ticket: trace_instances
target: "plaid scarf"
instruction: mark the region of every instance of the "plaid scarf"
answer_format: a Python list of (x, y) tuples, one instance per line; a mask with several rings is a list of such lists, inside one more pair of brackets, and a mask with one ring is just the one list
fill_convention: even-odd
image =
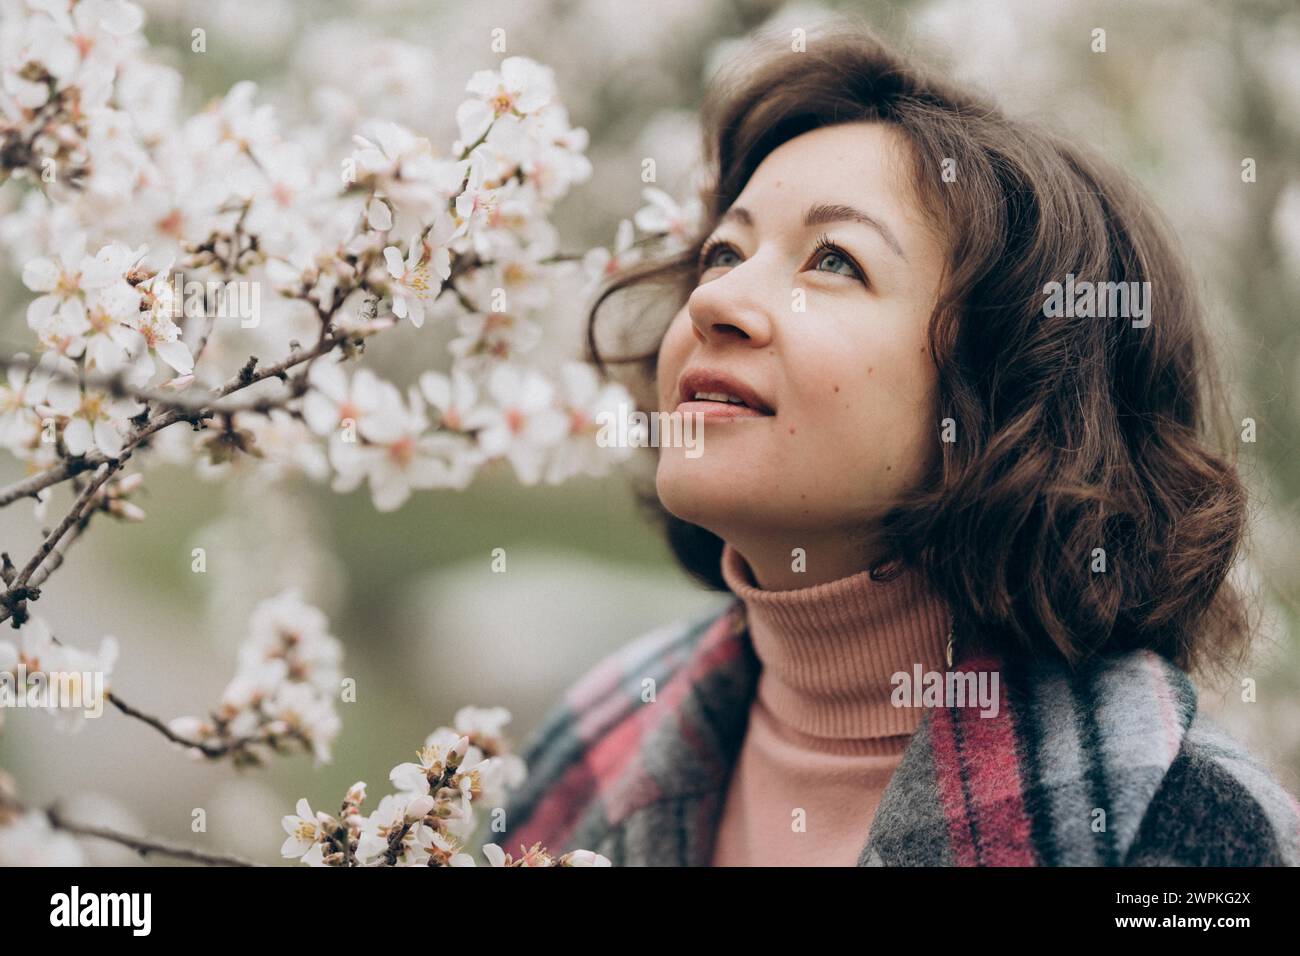
[[(958, 657), (952, 669), (999, 673), (997, 716), (981, 716), (979, 706), (929, 707), (888, 785), (860, 851), (857, 865), (1012, 866), (1055, 865), (1300, 865), (1300, 805), (1255, 758), (1198, 709), (1195, 686), (1183, 671), (1149, 650), (1110, 656), (1072, 674), (1061, 664)], [(508, 800), (501, 846), (510, 853), (538, 841), (556, 854), (579, 848), (596, 850), (617, 865), (708, 866), (732, 767), (741, 747), (761, 665), (748, 640), (743, 603), (735, 599), (720, 612), (652, 631), (606, 658), (570, 689), (521, 748), (530, 777)]]

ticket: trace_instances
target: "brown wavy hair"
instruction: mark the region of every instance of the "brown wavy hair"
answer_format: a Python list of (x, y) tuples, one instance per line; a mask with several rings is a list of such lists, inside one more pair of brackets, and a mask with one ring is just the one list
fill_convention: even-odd
[[(590, 356), (601, 368), (626, 363), (651, 383), (665, 323), (657, 323), (656, 348), (613, 359), (602, 354), (595, 331), (601, 306), (614, 294), (645, 287), (678, 310), (695, 283), (695, 263), (701, 245), (765, 156), (781, 144), (811, 129), (857, 120), (888, 123), (910, 143), (913, 181), (925, 213), (947, 243), (945, 276), (927, 334), (940, 381), (936, 419), (956, 422), (956, 441), (944, 442), (937, 470), (883, 517), (890, 557), (870, 568), (878, 576), (886, 564), (919, 566), (953, 611), (957, 641), (1033, 654), (1057, 653), (1073, 667), (1100, 653), (1148, 647), (1189, 671), (1234, 668), (1245, 658), (1251, 631), (1249, 604), (1229, 576), (1246, 532), (1247, 496), (1230, 453), (1222, 386), (1211, 359), (1204, 310), (1168, 226), (1137, 187), (1109, 162), (1038, 126), (1009, 118), (990, 102), (903, 56), (855, 21), (808, 36), (805, 52), (793, 52), (788, 37), (760, 38), (710, 85), (701, 113), (706, 171), (704, 227), (685, 250), (630, 266), (607, 282), (589, 310), (587, 336)], [(1149, 282), (1149, 326), (1136, 328), (1129, 320), (1045, 315), (1045, 285), (1070, 274), (1082, 282)], [(719, 567), (721, 539), (668, 513), (649, 488), (641, 498), (663, 524), (670, 546), (684, 568), (711, 587), (725, 590)], [(1105, 549), (1106, 572), (1091, 571), (1095, 547)], [(943, 182), (944, 159), (957, 179)], [(644, 309), (631, 332), (647, 328)]]

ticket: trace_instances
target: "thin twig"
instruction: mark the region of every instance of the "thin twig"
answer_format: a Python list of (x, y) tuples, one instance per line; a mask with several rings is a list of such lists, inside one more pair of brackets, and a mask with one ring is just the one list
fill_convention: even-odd
[(258, 745), (275, 747), (280, 740), (296, 740), (307, 748), (311, 743), (297, 730), (276, 734), (262, 734), (236, 738), (220, 744), (201, 743), (178, 735), (162, 720), (139, 710), (108, 691), (104, 697), (125, 715), (141, 721), (156, 730), (173, 743), (202, 752), (206, 757), (217, 758)]
[(107, 828), (80, 823), (65, 819), (55, 805), (46, 809), (45, 813), (52, 827), (75, 835), (106, 840), (132, 849), (144, 856), (155, 853), (202, 864), (220, 866), (256, 867), (265, 865), (243, 859), (234, 855), (211, 853), (158, 840), (124, 834)]
[(16, 626), (26, 621), (26, 600), (39, 598), (39, 590), (29, 581), (66, 533), (85, 516), (96, 494), (114, 473), (121, 468), (129, 457), (129, 452), (103, 463), (102, 469), (82, 491), (65, 517), (45, 538), (35, 554), (8, 585), (6, 591), (0, 595), (0, 604), (4, 605), (0, 612), (0, 621), (14, 617)]
[(105, 693), (106, 699), (119, 709), (124, 714), (139, 720), (151, 726), (169, 740), (185, 747), (197, 749), (209, 757), (218, 757), (223, 755), (231, 748), (227, 747), (218, 747), (189, 740), (173, 732), (168, 725), (158, 718), (138, 710), (125, 702), (110, 691)]
[(54, 571), (61, 567), (65, 559), (67, 549), (76, 541), (85, 530), (89, 523), (91, 517), (96, 513), (96, 509), (90, 509), (68, 532), (60, 546), (54, 550), (47, 561), (43, 563), (39, 569), (33, 573), (28, 582), (28, 587), (40, 587)]

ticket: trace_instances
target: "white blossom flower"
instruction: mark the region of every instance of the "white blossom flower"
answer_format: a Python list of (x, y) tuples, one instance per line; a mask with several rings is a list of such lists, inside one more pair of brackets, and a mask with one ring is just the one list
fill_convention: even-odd
[(237, 157), (245, 157), (250, 153), (255, 154), (277, 142), (278, 132), (273, 109), (269, 104), (256, 105), (257, 85), (245, 79), (234, 84), (225, 96), (193, 119), (186, 131), (195, 152), (212, 151), (221, 162), (229, 163)]
[(265, 705), (266, 714), (271, 718), (273, 729), (283, 733), (295, 733), (301, 736), (311, 748), (317, 765), (330, 762), (332, 758), (332, 745), (341, 729), (341, 722), (333, 705), (333, 697), (308, 684), (285, 682), (280, 685), (275, 694)]
[(449, 856), (448, 865), (455, 867), (475, 867), (476, 863), (471, 855), (462, 851), (449, 839), (434, 830), (433, 837), (433, 844), (445, 856)]
[(419, 380), (419, 386), (424, 397), (439, 413), (438, 427), (449, 431), (460, 432), (470, 432), (489, 423), (492, 419), (491, 409), (480, 404), (478, 389), (471, 376), (463, 369), (453, 367), (449, 375), (431, 371), (423, 373)]
[(410, 246), (410, 252), (404, 262), (399, 247), (389, 246), (384, 249), (384, 256), (388, 271), (393, 280), (391, 287), (393, 313), (400, 318), (408, 318), (417, 329), (423, 326), (425, 315), (425, 303), (436, 297), (446, 276), (441, 274), (436, 288), (432, 288), (434, 265), (428, 258), (426, 247), (417, 239), (412, 239)]
[(76, 384), (51, 382), (47, 390), (47, 404), (54, 412), (69, 418), (63, 430), (63, 441), (70, 454), (77, 456), (86, 454), (93, 446), (106, 456), (115, 457), (121, 453), (123, 442), (122, 432), (127, 426), (127, 420), (142, 411), (144, 406), (132, 398), (115, 398), (104, 393), (76, 391)]
[[(39, 430), (41, 419), (34, 408), (44, 400), (47, 380), (34, 374), (20, 365), (14, 364), (7, 369), (5, 382), (0, 384), (0, 445), (9, 447), (29, 439), (34, 428)], [(26, 360), (26, 353), (18, 353), (15, 358)]]
[(265, 721), (262, 708), (266, 702), (279, 692), (288, 675), (288, 664), (282, 659), (265, 660), (255, 667), (245, 663), (226, 685), (219, 699), (216, 714), (224, 723), (227, 733), (236, 738), (252, 737)]
[(338, 686), (342, 644), (328, 633), (328, 623), (321, 611), (304, 603), (298, 593), (291, 589), (259, 604), (250, 617), (249, 636), (240, 648), (238, 670), (221, 695), (213, 720), (188, 717), (173, 720), (169, 726), (179, 737), (198, 743), (260, 742), (267, 736), (296, 739), (312, 751), (318, 764), (328, 762), (341, 725), (333, 703)]
[[(472, 800), (487, 805), (498, 805), (504, 802), (508, 792), (522, 784), (527, 776), (527, 767), (522, 758), (515, 754), (502, 752), (487, 758), (477, 744), (470, 744), (461, 765), (464, 772), (457, 782), (461, 790), (461, 819), (449, 821), (448, 828), (467, 840), (471, 836), (475, 827), (470, 807)], [(447, 740), (459, 732), (445, 728), (430, 735), (427, 745), (447, 747)]]
[(46, 624), (41, 618), (33, 616), (18, 632), (18, 642), (0, 641), (0, 671), (15, 674), (19, 665), (23, 666), (29, 674), (49, 668), (54, 660), (56, 646)]
[[(211, 721), (192, 716), (181, 716), (170, 719), (167, 723), (168, 730), (174, 735), (184, 740), (198, 744), (203, 744), (208, 742), (216, 736), (217, 730)], [(205, 756), (201, 750), (196, 748), (183, 748), (190, 757), (195, 760), (206, 760)]]
[[(102, 196), (113, 196), (131, 193), (150, 160), (146, 149), (137, 136), (133, 117), (128, 112), (104, 106), (87, 111), (85, 149), (96, 158), (87, 181), (87, 189)], [(104, 96), (110, 91), (107, 82), (103, 90)]]
[[(30, 16), (23, 19), (10, 31), (4, 32), (5, 46), (2, 64), (3, 89), (22, 109), (37, 110), (49, 101), (50, 89), (48, 84), (38, 80), (41, 72), (46, 72), (56, 80), (56, 88), (64, 88), (75, 75), (81, 64), (80, 53), (68, 30), (47, 17)], [(40, 71), (30, 69), (32, 64), (40, 65)]]
[[(94, 258), (82, 256), (74, 271), (61, 266), (55, 279), (50, 270), (55, 267), (49, 259), (27, 263), (29, 285), (46, 287), (55, 282), (52, 291), (31, 304), (28, 311), (29, 325), (37, 332), (43, 347), (67, 355), (86, 355), (86, 367), (110, 374), (116, 372), (129, 357), (130, 349), (139, 336), (129, 327), (140, 315), (141, 294), (127, 282), (126, 274), (144, 253), (143, 247), (134, 250), (122, 243), (113, 243), (100, 249)], [(75, 236), (63, 255), (65, 262), (74, 256), (81, 239)]]
[[(466, 762), (480, 769), (483, 795), (480, 799), (494, 803), (504, 790), (518, 787), (526, 780), (527, 768), (523, 760), (515, 754), (506, 752), (504, 744), (504, 728), (512, 719), (511, 711), (503, 707), (482, 708), (470, 705), (459, 709), (454, 716), (452, 732), (465, 735), (472, 743), (466, 755)], [(479, 744), (490, 747), (494, 753), (490, 761), (485, 763)], [(433, 742), (437, 735), (436, 731), (427, 742)]]
[(593, 248), (583, 255), (582, 265), (591, 285), (597, 284), (640, 260), (639, 250), (634, 247), (635, 230), (631, 220), (623, 219), (619, 224), (612, 250), (601, 247)]
[[(139, 295), (130, 290), (134, 301), (120, 304), (108, 301), (106, 296), (98, 295), (90, 296), (87, 307), (88, 327), (83, 336), (86, 368), (112, 375), (134, 359), (132, 350), (139, 348), (140, 334), (131, 326), (138, 321), (139, 311), (138, 305)], [(134, 377), (138, 380), (143, 373), (137, 373)]]
[[(80, 391), (75, 382), (60, 379), (50, 381), (46, 388), (46, 399), (40, 410), (44, 414), (56, 414), (68, 418), (63, 430), (63, 441), (69, 453), (75, 456), (86, 454), (93, 446), (108, 457), (115, 457), (121, 452), (123, 441), (122, 432), (127, 426), (127, 419), (139, 413), (144, 407), (132, 398), (113, 398), (105, 393)], [(72, 365), (69, 360), (47, 353), (46, 358), (57, 358), (60, 369)]]
[(459, 336), (448, 343), (448, 351), (458, 359), (467, 360), (472, 364), (498, 363), (526, 354), (540, 342), (543, 334), (539, 324), (509, 311), (503, 312), (469, 313), (456, 320)]
[(472, 478), (481, 457), (474, 443), (465, 436), (428, 431), (429, 425), (423, 400), (418, 390), (411, 388), (407, 405), (393, 410), (393, 420), (399, 424), (399, 431), (366, 443), (346, 442), (337, 437), (330, 443), (330, 459), (336, 471), (334, 490), (344, 492), (352, 490), (367, 479), (375, 506), (379, 511), (392, 511), (404, 504), (413, 490), (439, 487), (464, 488)]
[(120, 63), (113, 87), (113, 98), (115, 103), (132, 117), (137, 135), (145, 141), (159, 141), (179, 125), (178, 110), (184, 81), (180, 71), (164, 64), (129, 58)]
[(568, 420), (562, 411), (554, 405), (555, 389), (539, 372), (503, 363), (493, 371), (489, 379), (489, 393), (499, 410), (493, 415), (493, 420), (478, 432), (479, 447), (488, 458), (503, 456), (509, 460), (519, 480), (526, 484), (535, 484), (541, 477), (545, 460), (550, 450), (564, 438), (568, 427)]
[(636, 227), (646, 233), (667, 236), (672, 247), (685, 247), (700, 229), (703, 216), (703, 203), (697, 198), (692, 198), (683, 206), (662, 190), (648, 186), (643, 189), (643, 197), (650, 204), (637, 211), (634, 217)]
[(585, 362), (567, 362), (561, 369), (561, 402), (568, 416), (569, 428), (567, 437), (556, 449), (548, 464), (546, 482), (558, 484), (580, 473), (603, 477), (614, 463), (627, 460), (633, 453), (632, 447), (611, 446), (603, 448), (596, 439), (604, 424), (634, 408), (632, 398), (624, 386), (611, 382), (601, 382), (595, 368)]
[(47, 667), (52, 672), (59, 673), (73, 706), (58, 707), (53, 711), (57, 727), (66, 732), (76, 732), (82, 728), (88, 713), (102, 713), (107, 700), (113, 668), (119, 655), (119, 644), (113, 636), (106, 636), (101, 639), (99, 649), (92, 653), (67, 644), (55, 645), (54, 659)]
[(367, 128), (368, 136), (354, 135), (352, 140), (360, 149), (352, 155), (362, 173), (393, 178), (423, 179), (433, 170), (434, 154), (429, 139), (416, 136), (408, 129), (396, 123), (385, 121), (371, 123)]
[(337, 689), (343, 653), (343, 643), (330, 634), (328, 618), (321, 610), (305, 602), (298, 590), (290, 588), (272, 598), (259, 602), (250, 616), (248, 636), (239, 648), (239, 662), (241, 669), (253, 670), (269, 661), (284, 661), (286, 679), (312, 684), (323, 692), (331, 693)]
[(607, 867), (612, 865), (609, 859), (590, 850), (581, 849), (570, 852), (563, 858), (566, 865), (577, 867)]
[(313, 363), (308, 374), (308, 381), (311, 387), (303, 399), (303, 415), (312, 432), (324, 436), (336, 435), (349, 442), (358, 439), (381, 443), (395, 440), (402, 435), (402, 395), (395, 386), (382, 380), (367, 368), (361, 368), (349, 379), (338, 363), (325, 359)]
[(421, 822), (434, 806), (434, 798), (426, 795), (401, 794), (385, 796), (375, 810), (367, 817), (360, 820), (360, 833), (356, 854), (362, 865), (375, 865), (381, 863), (390, 851), (390, 837), (400, 829), (403, 833), (398, 844), (398, 865), (420, 865), (428, 861), (430, 847), (434, 846), (435, 831)]
[(390, 122), (373, 122), (364, 128), (365, 135), (355, 135), (352, 140), (360, 148), (353, 155), (358, 177), (371, 185), (381, 199), (379, 204), (392, 206), (393, 220), (387, 228), (371, 222), (371, 228), (383, 231), (394, 228), (411, 229), (426, 223), (460, 191), (468, 170), (468, 161), (438, 157), (427, 139), (417, 136), (401, 125)]
[(513, 241), (498, 246), (491, 252), (492, 264), (472, 271), (458, 286), (473, 303), (496, 310), (499, 302), (505, 306), (504, 311), (518, 313), (534, 312), (550, 304), (555, 278), (554, 266), (541, 261), (545, 254), (540, 249), (538, 243), (532, 242), (522, 247)]
[(500, 71), (484, 70), (474, 72), (465, 89), (476, 97), (462, 102), (455, 113), (461, 139), (468, 144), (477, 142), (496, 119), (506, 116), (522, 117), (539, 110), (553, 99), (555, 90), (553, 70), (525, 57), (511, 56), (502, 61)]
[(345, 797), (344, 804), (354, 807), (357, 807), (366, 800), (367, 784), (363, 781), (357, 781), (349, 789)]
[(46, 813), (40, 810), (27, 810), (10, 823), (0, 826), (0, 867), (64, 866), (85, 866), (85, 859), (79, 844), (71, 835), (54, 829)]
[[(548, 208), (564, 196), (573, 185), (589, 180), (594, 169), (585, 154), (589, 139), (586, 129), (570, 127), (567, 109), (559, 102), (553, 102), (519, 123), (520, 129), (529, 142), (529, 147), (519, 151), (518, 166), (526, 182), (535, 190), (544, 206)], [(488, 138), (488, 144), (500, 149), (497, 135), (500, 130), (495, 126)]]
[(65, 333), (78, 334), (87, 328), (85, 299), (87, 292), (123, 281), (122, 274), (116, 270), (116, 257), (110, 256), (88, 257), (85, 252), (86, 236), (84, 232), (77, 232), (62, 239), (56, 258), (39, 258), (28, 261), (23, 267), (22, 280), (31, 291), (46, 293), (29, 303), (27, 314), (28, 325), (38, 332), (53, 327)]
[[(109, 635), (102, 639), (98, 650), (93, 653), (55, 641), (43, 619), (33, 616), (21, 627), (17, 643), (0, 640), (0, 672), (7, 672), (16, 678), (20, 667), (26, 671), (29, 681), (38, 671), (42, 676), (43, 695), (38, 704), (55, 718), (56, 729), (73, 734), (81, 729), (88, 712), (102, 713), (113, 667), (118, 656), (118, 642)], [(26, 688), (14, 687), (13, 693), (24, 693)]]
[[(392, 769), (389, 776), (390, 781), (400, 792), (425, 795), (430, 793), (430, 776), (436, 779), (445, 772), (448, 754), (457, 745), (453, 743), (450, 747), (443, 747), (426, 745), (417, 752), (418, 763), (408, 762), (400, 764)], [(462, 746), (459, 752), (462, 756), (469, 745), (463, 737), (458, 739)]]
[(288, 835), (281, 848), (281, 855), (286, 858), (294, 858), (310, 865), (323, 865), (322, 856), (322, 830), (320, 824), (305, 798), (300, 798), (296, 806), (296, 813), (282, 816), (282, 827)]
[(181, 331), (173, 319), (177, 312), (174, 289), (167, 279), (170, 270), (169, 266), (137, 286), (142, 298), (142, 307), (127, 324), (136, 333), (128, 342), (128, 349), (147, 369), (146, 379), (153, 374), (154, 366), (150, 355), (155, 354), (181, 376), (193, 373), (194, 360), (190, 349), (181, 339)]
[(29, 4), (48, 13), (63, 30), (74, 35), (76, 44), (84, 57), (99, 38), (100, 31), (112, 38), (120, 38), (139, 30), (143, 22), (143, 11), (138, 5), (127, 0), (86, 0), (70, 8), (59, 0), (28, 0)]
[(511, 865), (529, 868), (544, 868), (556, 865), (556, 861), (546, 849), (538, 846), (526, 848), (520, 857), (512, 863), (507, 862), (505, 851), (494, 844), (483, 845), (482, 850), (490, 865), (503, 867)]
[(467, 705), (460, 708), (453, 717), (453, 724), (456, 729), (467, 735), (472, 734), (480, 738), (499, 739), (503, 734), (505, 725), (512, 721), (512, 714), (507, 708), (499, 706), (486, 708), (472, 705)]

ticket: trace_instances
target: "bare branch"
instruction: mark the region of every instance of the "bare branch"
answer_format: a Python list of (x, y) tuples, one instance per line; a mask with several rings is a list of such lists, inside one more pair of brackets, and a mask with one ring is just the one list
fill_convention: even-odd
[(52, 827), (77, 836), (91, 837), (116, 843), (134, 850), (142, 856), (147, 856), (152, 853), (203, 864), (217, 866), (256, 867), (264, 865), (226, 854), (211, 853), (169, 843), (160, 840), (123, 834), (107, 828), (80, 823), (65, 819), (55, 804), (46, 809), (45, 813)]
[(189, 748), (193, 748), (203, 752), (205, 756), (214, 757), (222, 756), (229, 748), (212, 746), (189, 740), (178, 735), (172, 731), (168, 725), (158, 718), (144, 713), (134, 708), (109, 691), (105, 693), (106, 699), (119, 709), (124, 714), (139, 720), (154, 728), (170, 741)]
[(30, 580), (66, 533), (86, 515), (97, 492), (129, 457), (129, 452), (105, 463), (95, 477), (82, 491), (65, 517), (46, 537), (35, 554), (10, 582), (6, 591), (0, 595), (0, 604), (5, 605), (0, 612), (0, 621), (14, 617), (16, 627), (26, 620), (26, 601), (39, 598), (39, 589), (29, 584)]

